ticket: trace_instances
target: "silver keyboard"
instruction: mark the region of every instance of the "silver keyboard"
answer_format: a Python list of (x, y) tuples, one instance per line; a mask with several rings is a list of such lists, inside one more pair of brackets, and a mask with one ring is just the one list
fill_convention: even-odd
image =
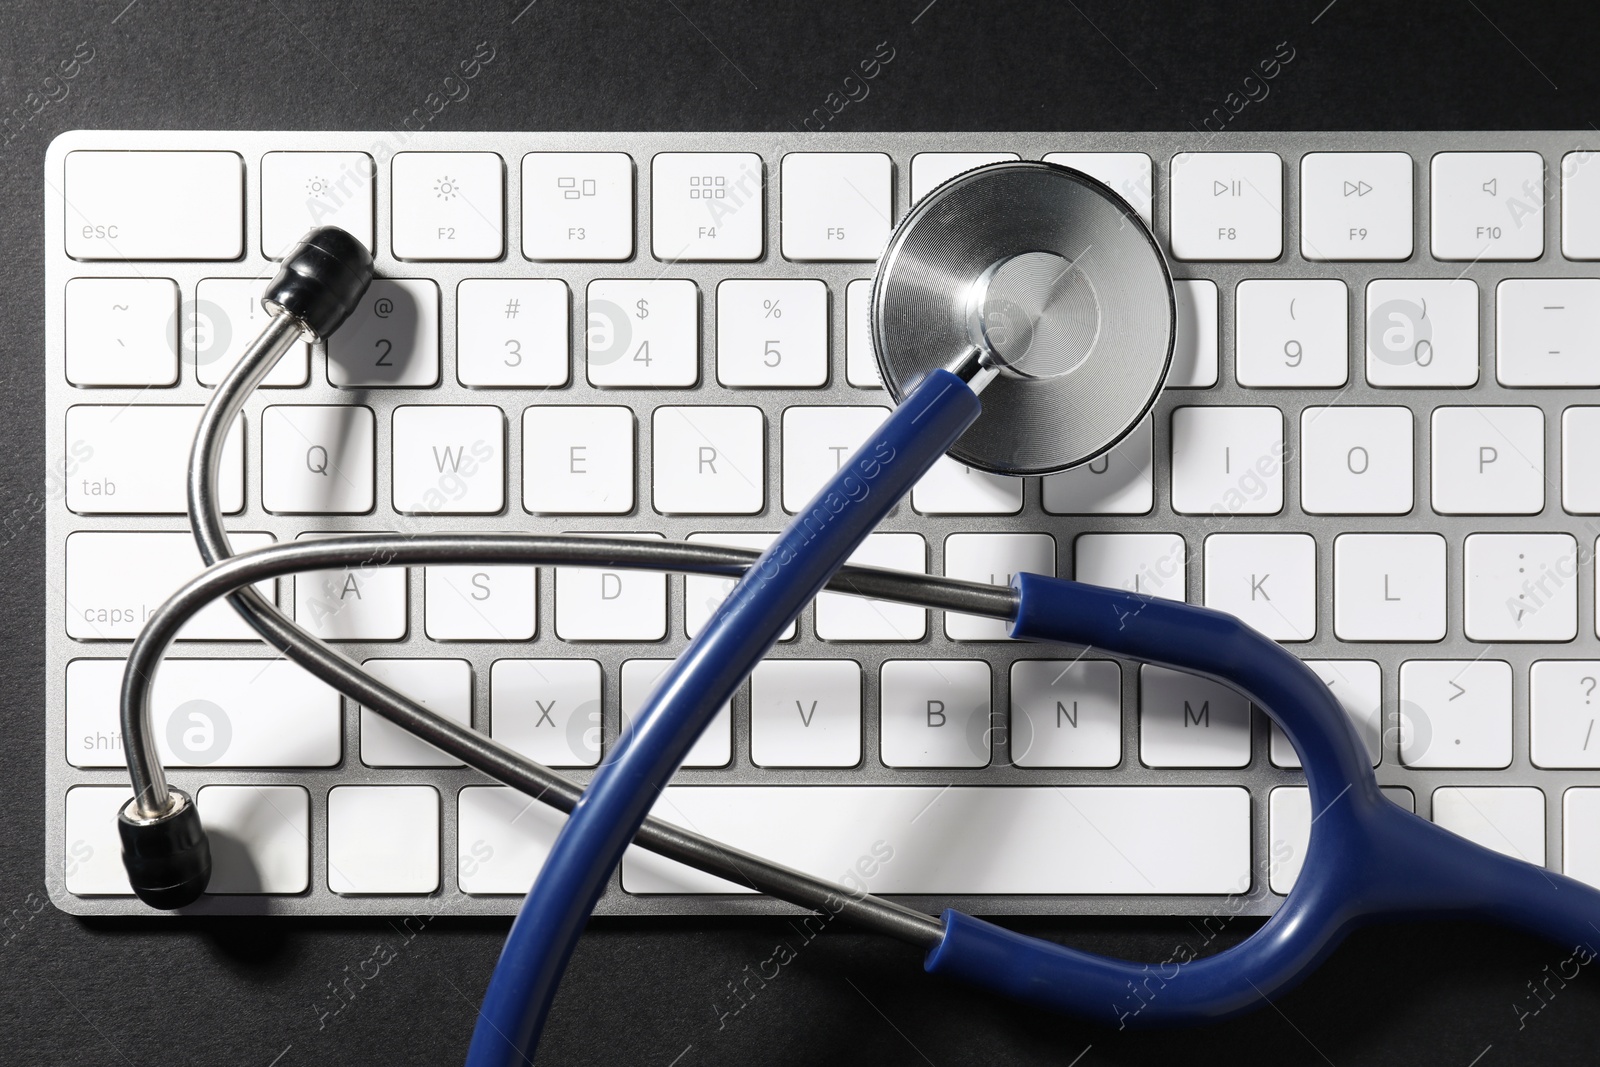
[[(1049, 479), (999, 480), (945, 461), (864, 547), (857, 560), (995, 582), (1030, 568), (1237, 612), (1307, 660), (1341, 696), (1394, 800), (1484, 843), (1600, 884), (1599, 668), (1593, 555), (1600, 512), (1600, 173), (1594, 133), (1068, 134), (592, 134), (72, 131), (46, 156), (47, 562), (47, 882), (56, 905), (77, 915), (152, 914), (127, 894), (112, 815), (127, 793), (115, 702), (122, 659), (144, 616), (199, 565), (183, 513), (182, 476), (198, 408), (262, 320), (255, 299), (279, 252), (312, 223), (339, 223), (373, 245), (380, 279), (328, 349), (293, 350), (253, 398), (223, 464), (222, 495), (237, 549), (337, 531), (617, 532), (761, 546), (885, 412), (865, 327), (867, 280), (891, 223), (944, 177), (997, 158), (1052, 159), (1099, 176), (1148, 218), (1178, 278), (1179, 340), (1170, 386), (1147, 424), (1105, 458)], [(702, 737), (656, 813), (733, 843), (920, 906), (1003, 914), (1269, 914), (1293, 882), (1311, 815), (1292, 751), (1241, 697), (1198, 679), (1076, 651), (1011, 644), (982, 621), (824, 595)], [(446, 760), (270, 654), (222, 604), (193, 621), (157, 680), (154, 723), (174, 784), (198, 796), (216, 854), (212, 891), (192, 910), (209, 914), (510, 914), (559, 824), (548, 810)], [(712, 580), (574, 570), (463, 567), (323, 573), (273, 582), (277, 604), (405, 692), (583, 780), (727, 586)], [(599, 906), (607, 914), (754, 914), (786, 909), (644, 854), (630, 855)]]

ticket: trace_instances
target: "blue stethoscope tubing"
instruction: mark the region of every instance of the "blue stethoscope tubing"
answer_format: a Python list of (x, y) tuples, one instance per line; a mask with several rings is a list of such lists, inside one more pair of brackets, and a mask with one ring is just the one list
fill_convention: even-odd
[[(1246, 696), (1282, 726), (1304, 764), (1314, 819), (1299, 879), (1276, 913), (1247, 941), (1215, 955), (1157, 966), (1109, 958), (1030, 938), (950, 909), (943, 913), (944, 936), (925, 958), (925, 968), (1031, 1004), (1121, 1027), (1181, 1024), (1220, 1019), (1249, 1010), (1301, 980), (1354, 928), (1380, 918), (1461, 916), (1491, 919), (1571, 947), (1600, 939), (1600, 892), (1580, 882), (1471, 843), (1394, 804), (1381, 794), (1365, 748), (1335, 697), (1301, 660), (1231, 616), (1201, 607), (1033, 574), (1015, 578), (1018, 606), (1012, 638), (1080, 646), (1213, 678)], [(960, 377), (940, 369), (929, 373), (761, 556), (668, 671), (574, 808), (513, 924), (476, 1021), (467, 1067), (504, 1067), (531, 1062), (559, 982), (589, 916), (634, 834), (717, 708), (726, 702), (801, 609), (979, 414), (979, 397)]]

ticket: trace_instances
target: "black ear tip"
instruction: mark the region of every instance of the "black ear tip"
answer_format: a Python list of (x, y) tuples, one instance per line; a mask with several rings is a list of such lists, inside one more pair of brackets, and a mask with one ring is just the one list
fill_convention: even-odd
[(193, 801), (181, 790), (171, 789), (171, 793), (177, 805), (169, 814), (155, 819), (140, 819), (132, 813), (132, 800), (119, 812), (118, 824), (124, 866), (136, 895), (149, 906), (163, 910), (178, 909), (194, 903), (205, 892), (211, 873), (211, 859), (208, 842)]
[(373, 275), (373, 258), (363, 243), (343, 229), (330, 226), (314, 228), (302, 237), (286, 257), (263, 297), (264, 303), (278, 306), (304, 323), (321, 340), (333, 333), (355, 308), (366, 291)]

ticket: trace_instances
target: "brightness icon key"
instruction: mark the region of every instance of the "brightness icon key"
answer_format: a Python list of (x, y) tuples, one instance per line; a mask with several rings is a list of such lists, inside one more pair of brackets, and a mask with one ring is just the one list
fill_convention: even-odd
[(504, 253), (504, 166), (498, 154), (486, 152), (406, 152), (395, 155), (392, 165), (393, 192), (392, 239), (396, 258), (420, 261), (498, 260)]

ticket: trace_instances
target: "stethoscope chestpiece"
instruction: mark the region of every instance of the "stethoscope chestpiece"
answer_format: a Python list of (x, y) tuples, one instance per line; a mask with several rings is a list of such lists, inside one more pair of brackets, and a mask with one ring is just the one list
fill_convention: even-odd
[(922, 199), (896, 228), (880, 261), (873, 288), (873, 339), (883, 383), (898, 403), (930, 369), (954, 369), (976, 350), (995, 373), (984, 389), (984, 412), (949, 453), (971, 468), (1008, 475), (1041, 475), (1072, 468), (1104, 453), (1130, 433), (1151, 409), (1164, 384), (1174, 347), (1175, 307), (1167, 260), (1137, 213), (1108, 187), (1084, 174), (1051, 164), (1023, 161), (987, 165), (955, 177)]

